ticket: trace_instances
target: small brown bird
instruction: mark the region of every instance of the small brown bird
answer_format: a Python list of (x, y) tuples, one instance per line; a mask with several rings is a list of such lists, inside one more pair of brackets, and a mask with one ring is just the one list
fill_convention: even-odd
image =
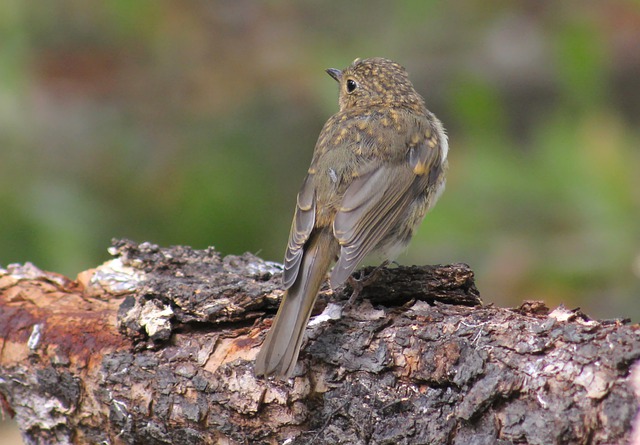
[(327, 121), (320, 134), (307, 175), (299, 192), (284, 262), (283, 284), (286, 290), (275, 319), (255, 362), (255, 375), (290, 377), (297, 361), (304, 333), (319, 290), (332, 263), (338, 261), (329, 276), (332, 289), (341, 286), (365, 257), (372, 253), (393, 260), (406, 246), (428, 210), (434, 205), (444, 188), (447, 165), (448, 142), (442, 124), (426, 107), (423, 99), (415, 90), (403, 66), (384, 58), (361, 59), (357, 59), (345, 70), (327, 69), (328, 74), (340, 84), (339, 103), (340, 110)]

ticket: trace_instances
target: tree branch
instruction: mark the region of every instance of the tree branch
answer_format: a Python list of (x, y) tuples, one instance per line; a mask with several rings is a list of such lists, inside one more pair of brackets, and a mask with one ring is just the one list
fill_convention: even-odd
[(291, 444), (482, 444), (623, 443), (631, 439), (631, 425), (639, 404), (632, 385), (632, 363), (640, 358), (640, 329), (623, 320), (595, 321), (578, 311), (548, 310), (541, 302), (527, 302), (515, 310), (482, 305), (469, 268), (465, 265), (385, 268), (352, 306), (345, 305), (352, 291), (348, 288), (335, 293), (323, 288), (294, 377), (289, 383), (254, 378), (252, 364), (281, 297), (280, 266), (250, 255), (221, 257), (214, 249), (199, 251), (185, 247), (159, 248), (151, 244), (116, 241), (110, 251), (117, 258), (96, 269), (81, 273), (76, 281), (26, 265), (0, 270), (0, 408), (16, 418), (27, 443), (136, 443), (155, 444), (178, 443), (280, 443), (292, 437)]

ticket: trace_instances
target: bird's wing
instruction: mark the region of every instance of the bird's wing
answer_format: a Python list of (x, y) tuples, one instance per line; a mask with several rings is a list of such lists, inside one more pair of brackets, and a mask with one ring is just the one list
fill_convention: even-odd
[(400, 218), (406, 217), (406, 210), (420, 195), (435, 177), (433, 170), (440, 168), (440, 150), (437, 144), (425, 138), (421, 143), (409, 148), (405, 159), (399, 163), (392, 164), (374, 161), (359, 171), (363, 171), (348, 187), (334, 221), (333, 231), (341, 246), (339, 259), (331, 274), (331, 285), (334, 289), (344, 283), (361, 261), (388, 235), (390, 230), (400, 223)]
[(297, 196), (297, 203), (291, 227), (287, 248), (285, 254), (283, 278), (283, 284), (285, 289), (289, 289), (295, 281), (297, 277), (303, 254), (303, 247), (310, 235), (314, 226), (316, 213), (316, 204), (315, 189), (313, 186), (313, 174), (309, 173), (305, 179), (301, 188)]

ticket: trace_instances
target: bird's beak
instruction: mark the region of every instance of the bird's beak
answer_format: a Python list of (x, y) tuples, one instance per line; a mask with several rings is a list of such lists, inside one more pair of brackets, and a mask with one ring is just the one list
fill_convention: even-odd
[(330, 68), (325, 71), (332, 77), (332, 78), (338, 82), (340, 82), (340, 81), (342, 77), (342, 71), (334, 68)]

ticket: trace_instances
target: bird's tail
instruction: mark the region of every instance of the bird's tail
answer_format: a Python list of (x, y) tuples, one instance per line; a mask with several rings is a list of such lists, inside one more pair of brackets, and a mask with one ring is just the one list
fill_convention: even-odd
[(272, 326), (256, 358), (255, 365), (255, 374), (264, 376), (275, 375), (282, 378), (288, 378), (292, 374), (298, 358), (305, 329), (311, 314), (319, 290), (325, 278), (327, 272), (337, 252), (337, 243), (329, 228), (312, 234), (304, 249), (303, 257), (297, 277), (294, 283), (285, 293)]

